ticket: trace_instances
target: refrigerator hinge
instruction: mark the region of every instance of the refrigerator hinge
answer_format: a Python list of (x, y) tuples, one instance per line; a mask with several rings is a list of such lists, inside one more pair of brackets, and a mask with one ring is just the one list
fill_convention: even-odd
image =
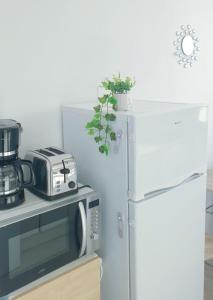
[(128, 199), (131, 200), (132, 200), (133, 196), (133, 193), (132, 192), (128, 190), (127, 193)]
[(128, 199), (129, 201), (134, 202), (138, 202), (145, 199), (144, 193), (137, 194), (133, 192), (129, 191), (127, 193)]
[(135, 140), (134, 135), (129, 133), (128, 136), (128, 141), (133, 142), (131, 143), (135, 143)]

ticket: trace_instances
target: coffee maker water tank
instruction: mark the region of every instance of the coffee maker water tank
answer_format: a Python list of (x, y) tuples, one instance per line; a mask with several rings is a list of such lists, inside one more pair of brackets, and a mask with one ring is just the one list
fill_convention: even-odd
[(4, 160), (8, 160), (15, 159), (18, 157), (18, 151), (20, 140), (20, 133), (22, 129), (21, 124), (14, 120), (10, 119), (0, 119), (0, 161)]

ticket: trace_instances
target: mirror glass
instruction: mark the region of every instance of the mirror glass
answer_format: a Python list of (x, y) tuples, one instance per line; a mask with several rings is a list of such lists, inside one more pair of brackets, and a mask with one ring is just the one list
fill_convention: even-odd
[(189, 56), (193, 54), (194, 47), (194, 43), (192, 37), (189, 35), (187, 35), (183, 38), (182, 43), (182, 50), (185, 55)]

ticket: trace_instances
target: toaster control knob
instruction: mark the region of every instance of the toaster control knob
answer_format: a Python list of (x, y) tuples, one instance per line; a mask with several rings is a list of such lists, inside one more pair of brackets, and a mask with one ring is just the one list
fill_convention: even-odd
[(66, 168), (64, 168), (60, 170), (60, 173), (65, 175), (70, 173), (70, 169)]
[(71, 188), (71, 189), (75, 187), (75, 185), (76, 185), (74, 181), (70, 181), (68, 184), (69, 188)]

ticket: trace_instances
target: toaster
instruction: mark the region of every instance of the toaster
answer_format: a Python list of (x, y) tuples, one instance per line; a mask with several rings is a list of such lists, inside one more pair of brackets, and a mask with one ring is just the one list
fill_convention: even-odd
[(47, 200), (54, 200), (78, 192), (77, 178), (76, 163), (73, 156), (55, 147), (48, 147), (46, 148), (40, 149), (28, 152), (25, 157), (28, 160), (32, 162), (35, 179), (35, 182), (34, 186), (30, 188), (30, 191), (39, 196)]

